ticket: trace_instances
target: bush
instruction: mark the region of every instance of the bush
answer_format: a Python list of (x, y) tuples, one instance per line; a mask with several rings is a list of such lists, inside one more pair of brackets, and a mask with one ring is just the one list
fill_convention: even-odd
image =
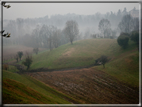
[(129, 36), (129, 34), (127, 33), (121, 33), (117, 40), (118, 44), (124, 49), (128, 46)]

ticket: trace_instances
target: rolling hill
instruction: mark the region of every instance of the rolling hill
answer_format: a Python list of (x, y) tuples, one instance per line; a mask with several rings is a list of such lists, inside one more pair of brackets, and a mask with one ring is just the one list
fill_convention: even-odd
[[(85, 70), (80, 70), (70, 71), (70, 73), (65, 72), (66, 76), (66, 77), (63, 77), (61, 75), (64, 75), (64, 72), (60, 73), (62, 70), (66, 69), (79, 68), (85, 68), (89, 66), (91, 70), (87, 69), (86, 74), (90, 72), (97, 71), (98, 72), (103, 73), (103, 72), (112, 77), (124, 84), (134, 88), (138, 88), (139, 86), (139, 53), (136, 46), (134, 42), (130, 41), (128, 46), (125, 50), (120, 47), (117, 43), (117, 39), (87, 39), (89, 40), (85, 40), (75, 41), (72, 46), (70, 43), (61, 46), (50, 51), (49, 50), (41, 52), (37, 55), (33, 54), (33, 62), (30, 69), (34, 71), (34, 69), (43, 68), (47, 69), (48, 74), (48, 69), (51, 69), (55, 71), (57, 70), (61, 71), (58, 74), (59, 76), (58, 78), (56, 74), (57, 73), (51, 73), (46, 77), (47, 74), (42, 73), (35, 73), (34, 75), (35, 79), (30, 76), (24, 75), (25, 74), (20, 75), (16, 73), (12, 70), (16, 68), (10, 67), (13, 68), (9, 71), (3, 71), (3, 83), (6, 85), (3, 87), (5, 95), (8, 96), (8, 92), (12, 94), (12, 90), (7, 87), (15, 87), (15, 88), (19, 86), (20, 91), (18, 91), (18, 93), (22, 93), (16, 96), (18, 102), (19, 97), (23, 101), (20, 103), (28, 103), (29, 100), (33, 99), (33, 103), (57, 103), (67, 104), (73, 102), (78, 102), (79, 103), (76, 97), (71, 96), (71, 97), (67, 96), (70, 94), (63, 94), (59, 92), (60, 88), (57, 92), (55, 87), (54, 89), (44, 84), (44, 82), (48, 84), (50, 80), (46, 79), (46, 81), (44, 81), (43, 77), (46, 78), (53, 79), (52, 76), (55, 75), (55, 79), (57, 79), (61, 78), (59, 77), (65, 78), (72, 73), (73, 72), (77, 73)], [(104, 66), (94, 66), (95, 60), (101, 56), (103, 55), (107, 56), (110, 59), (105, 68), (102, 67)], [(36, 92), (39, 93), (39, 96), (33, 97), (33, 96)], [(85, 75), (83, 74), (80, 75), (80, 79), (79, 81), (83, 82), (81, 75)], [(25, 96), (27, 96), (27, 93), (30, 93), (29, 97), (25, 99)], [(36, 79), (37, 75), (40, 75), (37, 80)], [(38, 101), (36, 100), (40, 97), (41, 100)], [(15, 86), (11, 86), (9, 83), (13, 84)], [(89, 77), (88, 76), (86, 81), (88, 81)], [(39, 80), (43, 80), (42, 82), (38, 81)], [(27, 87), (23, 89), (22, 88), (22, 87)], [(65, 80), (61, 80), (59, 81), (63, 81)], [(71, 75), (75, 76), (74, 74)], [(62, 85), (61, 82), (60, 85)], [(78, 81), (77, 79), (76, 82)], [(98, 101), (99, 103), (99, 98)]]
[(104, 71), (113, 76), (119, 80), (129, 84), (129, 85), (133, 85), (137, 87), (139, 86), (139, 53), (136, 46), (134, 42), (130, 41), (128, 46), (125, 50), (120, 47), (117, 43), (117, 40), (115, 39), (89, 39), (87, 40), (83, 40), (74, 42), (73, 46), (69, 43), (52, 50), (53, 51), (47, 51), (33, 56), (33, 62), (31, 66), (31, 69), (42, 68), (55, 69), (57, 70), (69, 68), (84, 67), (92, 65), (93, 66), (95, 62), (95, 59), (99, 58), (102, 54), (103, 55), (107, 56), (110, 60), (107, 64), (106, 62), (106, 67), (104, 70), (102, 66), (96, 66), (93, 68), (98, 69)]

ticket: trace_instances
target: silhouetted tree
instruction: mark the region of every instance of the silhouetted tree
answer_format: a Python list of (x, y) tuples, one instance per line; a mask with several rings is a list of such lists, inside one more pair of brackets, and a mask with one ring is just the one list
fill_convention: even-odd
[(23, 55), (23, 53), (24, 52), (20, 51), (17, 53), (20, 59), (20, 62)]
[(107, 19), (102, 19), (101, 21), (100, 19), (99, 26), (98, 24), (99, 29), (101, 32), (101, 34), (102, 32), (105, 37), (105, 32), (109, 29), (111, 29), (111, 25), (109, 20)]
[(76, 36), (78, 36), (79, 32), (78, 25), (76, 21), (71, 20), (66, 22), (66, 26), (64, 30), (65, 33), (69, 39), (72, 45), (73, 43), (73, 42)]
[(118, 44), (124, 49), (127, 47), (129, 39), (129, 34), (127, 33), (121, 33), (119, 37), (117, 39)]

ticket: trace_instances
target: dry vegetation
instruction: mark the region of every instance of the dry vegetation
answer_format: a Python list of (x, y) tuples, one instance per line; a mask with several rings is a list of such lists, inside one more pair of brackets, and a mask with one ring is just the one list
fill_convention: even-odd
[(48, 72), (44, 72), (26, 73), (29, 75), (51, 86), (55, 89), (61, 91), (66, 94), (76, 99), (82, 103), (89, 104), (89, 103), (96, 104), (136, 104), (139, 102), (138, 97), (138, 88), (131, 87), (125, 84), (120, 82), (113, 77), (112, 77), (104, 72), (97, 70), (94, 68), (84, 68), (84, 69), (60, 71)]

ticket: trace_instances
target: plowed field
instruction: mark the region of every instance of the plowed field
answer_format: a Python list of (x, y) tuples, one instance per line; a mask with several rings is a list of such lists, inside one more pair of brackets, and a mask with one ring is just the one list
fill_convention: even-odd
[(82, 69), (68, 70), (62, 71), (42, 72), (43, 71), (37, 72), (32, 72), (26, 73), (26, 74), (47, 84), (53, 88), (62, 92), (76, 99), (80, 102), (84, 104), (138, 104), (139, 102), (139, 92), (138, 88), (129, 86), (126, 84), (120, 82), (113, 77), (109, 75), (102, 71), (97, 70), (94, 68), (84, 68)]

